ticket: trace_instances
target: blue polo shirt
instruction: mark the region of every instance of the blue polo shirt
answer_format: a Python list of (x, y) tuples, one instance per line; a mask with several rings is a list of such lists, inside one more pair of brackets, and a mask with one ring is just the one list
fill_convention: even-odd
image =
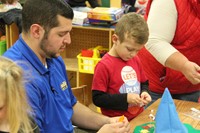
[(24, 41), (21, 36), (19, 38), (13, 46), (5, 52), (3, 56), (7, 57), (13, 60), (18, 62), (18, 63), (25, 71), (26, 86), (25, 86), (28, 97), (29, 102), (36, 116), (35, 117), (41, 133), (73, 133), (73, 128), (71, 120), (73, 113), (73, 106), (77, 101), (72, 92), (67, 76), (66, 72), (65, 65), (61, 57), (51, 59), (47, 59), (47, 64), (48, 68), (45, 68), (42, 63), (36, 55), (29, 47)]

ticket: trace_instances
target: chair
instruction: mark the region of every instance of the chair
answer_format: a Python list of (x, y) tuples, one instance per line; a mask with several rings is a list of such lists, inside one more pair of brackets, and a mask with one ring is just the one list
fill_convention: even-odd
[(87, 85), (83, 85), (78, 87), (73, 87), (72, 90), (73, 93), (79, 102), (85, 105), (86, 105), (86, 101), (87, 95), (86, 93)]

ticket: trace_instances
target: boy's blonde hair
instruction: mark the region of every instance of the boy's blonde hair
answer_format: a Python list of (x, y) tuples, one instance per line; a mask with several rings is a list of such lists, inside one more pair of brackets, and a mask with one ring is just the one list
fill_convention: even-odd
[(1, 56), (0, 59), (0, 93), (1, 93), (6, 96), (5, 106), (7, 113), (6, 111), (6, 116), (8, 120), (10, 128), (10, 132), (13, 133), (21, 132), (28, 133), (33, 133), (32, 124), (29, 114), (31, 110), (29, 105), (28, 104), (26, 94), (24, 87), (23, 78), (23, 72), (22, 70), (17, 64), (10, 60), (6, 58)]
[(143, 17), (140, 16), (140, 15), (133, 12), (125, 14), (119, 20), (117, 24), (116, 23), (115, 33), (119, 38), (120, 42), (123, 42), (125, 38), (125, 37), (134, 39), (136, 43), (140, 44), (144, 44), (148, 41), (149, 31), (148, 26), (146, 22)]

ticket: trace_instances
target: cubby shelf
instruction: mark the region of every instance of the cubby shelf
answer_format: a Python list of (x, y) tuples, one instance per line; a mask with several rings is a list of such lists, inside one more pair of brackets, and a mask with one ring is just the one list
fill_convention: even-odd
[(87, 96), (89, 96), (87, 105), (89, 105), (91, 102), (91, 89), (93, 74), (81, 73), (79, 72), (78, 67), (78, 63), (77, 56), (81, 51), (82, 49), (86, 49), (95, 47), (99, 45), (100, 45), (106, 48), (110, 49), (112, 45), (112, 35), (114, 32), (114, 28), (104, 28), (100, 27), (84, 26), (73, 26), (73, 28), (71, 32), (71, 44), (65, 48), (67, 49), (62, 53), (61, 57), (62, 56), (66, 65), (66, 68), (70, 82), (72, 87), (84, 85), (87, 85)]

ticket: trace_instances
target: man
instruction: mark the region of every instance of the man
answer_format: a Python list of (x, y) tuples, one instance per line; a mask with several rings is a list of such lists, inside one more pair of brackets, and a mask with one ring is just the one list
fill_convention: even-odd
[(85, 106), (78, 102), (72, 93), (70, 85), (67, 77), (65, 65), (59, 53), (66, 49), (64, 48), (71, 43), (70, 34), (72, 27), (73, 12), (70, 6), (62, 0), (27, 0), (23, 6), (22, 15), (22, 33), (16, 43), (3, 55), (10, 58), (15, 61), (20, 61), (23, 69), (29, 72), (28, 80), (26, 84), (26, 89), (30, 104), (35, 112), (36, 121), (40, 129), (40, 133), (73, 133), (73, 124), (83, 128), (97, 130), (100, 128), (99, 133), (116, 131), (122, 133), (131, 131), (126, 117), (123, 122), (118, 122), (119, 117), (111, 118), (95, 113)]

